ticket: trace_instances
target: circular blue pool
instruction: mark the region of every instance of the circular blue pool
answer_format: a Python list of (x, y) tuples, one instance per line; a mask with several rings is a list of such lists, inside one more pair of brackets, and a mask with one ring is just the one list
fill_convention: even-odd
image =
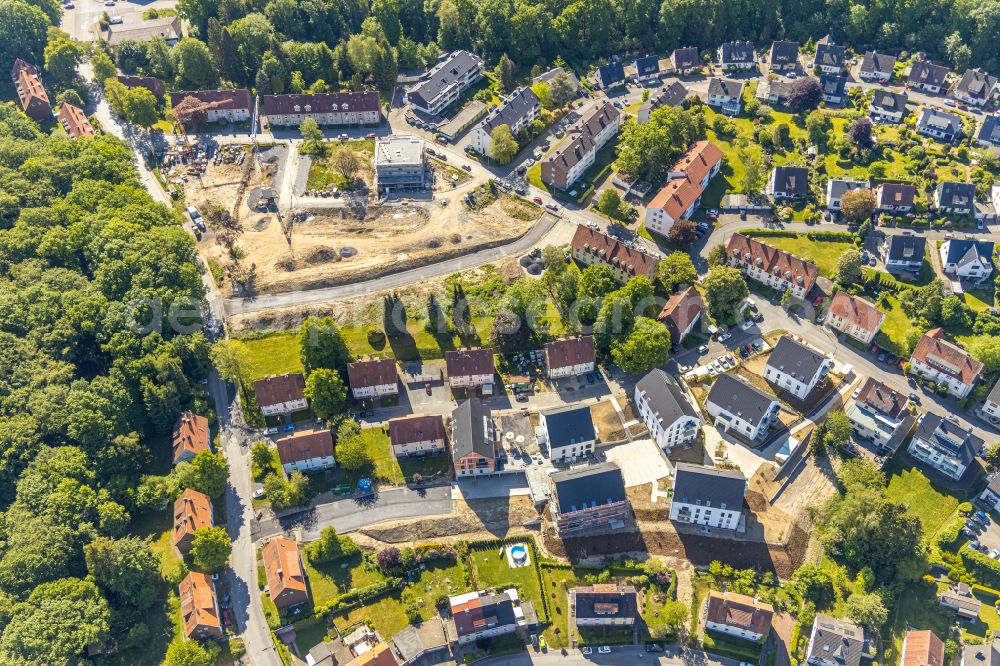
[(510, 548), (510, 552), (511, 556), (515, 561), (519, 563), (524, 562), (527, 558), (527, 553), (526, 548), (522, 545), (515, 545)]

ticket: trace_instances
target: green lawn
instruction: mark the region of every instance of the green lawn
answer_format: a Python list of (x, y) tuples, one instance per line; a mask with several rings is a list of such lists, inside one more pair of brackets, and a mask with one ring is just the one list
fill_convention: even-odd
[(964, 292), (964, 302), (977, 312), (989, 309), (994, 306), (994, 293), (990, 290), (972, 290)]
[(342, 629), (364, 622), (370, 623), (380, 635), (389, 638), (409, 625), (403, 605), (397, 596), (386, 596), (371, 604), (363, 605), (347, 612), (333, 615), (331, 619)]
[(814, 241), (803, 235), (794, 238), (776, 237), (768, 237), (759, 239), (764, 243), (793, 254), (798, 257), (815, 263), (823, 276), (832, 279), (836, 276), (837, 262), (841, 254), (848, 249), (855, 249), (855, 245), (849, 242), (835, 241)]
[(470, 591), (465, 584), (465, 571), (461, 564), (447, 560), (436, 560), (426, 563), (418, 582), (408, 588), (408, 592), (412, 593), (421, 615), (424, 620), (430, 620), (436, 613), (435, 601), (442, 595), (453, 596)]
[(547, 594), (552, 615), (550, 626), (542, 633), (551, 649), (560, 649), (568, 646), (568, 594), (570, 588), (585, 584), (581, 581), (586, 573), (597, 573), (593, 570), (579, 570), (558, 568), (542, 567), (542, 578), (545, 594)]
[(435, 478), (450, 471), (450, 458), (445, 454), (430, 456), (417, 456), (398, 460), (393, 457), (387, 430), (381, 427), (363, 429), (362, 434), (367, 450), (375, 465), (374, 477), (383, 484), (402, 485), (412, 478), (414, 473), (418, 473), (425, 478)]
[(934, 488), (928, 478), (915, 468), (909, 469), (890, 469), (885, 470), (890, 474), (887, 494), (890, 499), (907, 505), (909, 514), (917, 516), (921, 521), (928, 540), (932, 542), (935, 535), (941, 528), (948, 525), (957, 513), (957, 508), (960, 502), (956, 497), (944, 493)]
[(906, 344), (905, 336), (911, 325), (910, 319), (903, 309), (898, 299), (894, 296), (887, 294), (884, 299), (885, 305), (880, 305), (879, 309), (885, 313), (886, 317), (875, 341), (895, 352), (904, 349)]
[(315, 564), (309, 561), (308, 557), (303, 551), (303, 560), (309, 580), (312, 598), (314, 605), (320, 606), (353, 588), (359, 588), (367, 586), (382, 580), (383, 576), (377, 571), (368, 571), (363, 567), (361, 554), (340, 560)]
[(544, 609), (542, 605), (540, 584), (534, 566), (511, 568), (507, 562), (506, 552), (500, 554), (501, 546), (498, 544), (487, 549), (470, 551), (470, 560), (473, 564), (475, 572), (475, 578), (480, 589), (489, 587), (515, 584), (524, 599), (533, 602), (540, 621), (544, 622)]
[(894, 612), (890, 617), (894, 619), (892, 629), (892, 640), (886, 643), (886, 655), (883, 664), (899, 663), (903, 637), (909, 628), (931, 629), (940, 637), (948, 636), (951, 617), (940, 608), (936, 594), (936, 587), (921, 580), (907, 585), (892, 605)]
[(256, 339), (244, 340), (234, 339), (233, 344), (244, 351), (244, 358), (242, 372), (247, 380), (252, 381), (268, 375), (276, 375), (302, 371), (302, 365), (300, 357), (300, 347), (298, 331), (277, 333)]

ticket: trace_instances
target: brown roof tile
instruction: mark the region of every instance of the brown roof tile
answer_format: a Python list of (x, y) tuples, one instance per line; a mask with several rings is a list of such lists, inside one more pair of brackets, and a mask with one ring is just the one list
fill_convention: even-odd
[(389, 423), (389, 434), (391, 445), (395, 446), (431, 440), (444, 439), (446, 434), (443, 418), (439, 415), (415, 415), (407, 417), (391, 419)]
[(173, 459), (176, 464), (183, 452), (189, 452), (196, 454), (201, 451), (207, 451), (210, 447), (209, 423), (206, 417), (187, 411), (181, 415), (174, 427), (172, 439), (173, 447)]
[(186, 636), (191, 637), (197, 628), (205, 628), (214, 629), (221, 633), (221, 620), (219, 616), (214, 583), (208, 574), (196, 572), (191, 572), (179, 583), (179, 598), (184, 628)]
[(264, 115), (280, 115), (310, 113), (359, 112), (380, 111), (379, 93), (375, 91), (352, 92), (307, 94), (264, 95), (262, 99), (262, 111)]
[(298, 431), (287, 437), (278, 440), (276, 445), (282, 465), (334, 455), (333, 440), (330, 429), (315, 430), (308, 429)]
[(643, 275), (652, 281), (656, 278), (659, 260), (656, 256), (629, 247), (622, 242), (608, 235), (579, 224), (570, 245), (579, 252), (592, 255), (600, 261), (629, 275), (634, 276)]
[(370, 388), (388, 384), (395, 384), (397, 380), (397, 371), (395, 359), (371, 359), (348, 363), (347, 369), (350, 388)]
[(908, 403), (908, 398), (870, 376), (863, 385), (857, 399), (858, 403), (863, 403), (893, 419), (897, 418), (905, 409)]
[(212, 527), (212, 507), (210, 498), (205, 494), (189, 488), (183, 491), (181, 495), (174, 503), (174, 519), (172, 535), (172, 543), (175, 545), (189, 535), (200, 529)]
[(707, 620), (716, 623), (750, 630), (755, 633), (766, 635), (769, 631), (774, 611), (771, 605), (759, 601), (750, 596), (728, 592), (722, 592), (712, 591), (708, 602)]
[(877, 331), (881, 325), (885, 315), (870, 301), (840, 290), (833, 298), (829, 307), (829, 312), (852, 324), (860, 327), (868, 332)]
[(903, 645), (903, 655), (901, 661), (901, 666), (943, 666), (945, 658), (945, 650), (943, 642), (930, 630), (911, 630), (906, 633)]
[(970, 385), (982, 374), (983, 364), (973, 359), (966, 351), (944, 339), (944, 330), (937, 328), (926, 332), (918, 342), (911, 357), (935, 368), (954, 378), (959, 379), (963, 384)]
[(305, 379), (301, 373), (290, 373), (285, 375), (271, 376), (255, 381), (253, 385), (258, 404), (263, 407), (304, 399)]
[(277, 601), (285, 591), (290, 590), (302, 594), (307, 594), (306, 575), (296, 540), (284, 538), (275, 538), (267, 543), (262, 550), (262, 557), (265, 569), (268, 587), (268, 592), (272, 600)]
[(69, 103), (64, 103), (61, 108), (58, 116), (58, 120), (65, 130), (73, 139), (94, 136), (95, 132), (83, 110)]
[[(672, 295), (667, 301), (656, 319), (670, 327), (672, 334), (679, 335), (694, 321), (705, 307), (704, 302), (699, 292), (692, 286), (679, 293)], [(679, 340), (672, 340), (676, 344)]]
[(148, 90), (158, 97), (164, 96), (165, 92), (165, 85), (160, 79), (153, 77), (148, 77), (125, 75), (118, 75), (118, 81), (128, 88), (144, 88)]
[(446, 351), (445, 356), (448, 377), (454, 377), (493, 374), (495, 370), (494, 358), (492, 349), (464, 348), (456, 351)]
[(398, 666), (398, 662), (389, 644), (385, 642), (381, 642), (375, 646), (370, 650), (359, 655), (346, 664), (346, 666)]
[(684, 213), (704, 192), (700, 181), (723, 159), (723, 153), (716, 145), (709, 141), (699, 141), (670, 169), (671, 173), (683, 173), (683, 177), (671, 178), (663, 188), (653, 197), (647, 208), (661, 208), (674, 220), (682, 219)]
[(727, 254), (730, 258), (737, 259), (745, 263), (753, 263), (762, 270), (774, 275), (780, 275), (785, 281), (790, 281), (803, 287), (805, 294), (809, 292), (815, 284), (819, 273), (817, 265), (738, 233), (731, 236), (727, 245)]
[(553, 341), (545, 344), (544, 349), (549, 370), (596, 362), (596, 358), (594, 341), (592, 336), (587, 335)]
[(186, 97), (193, 97), (199, 101), (208, 104), (213, 104), (212, 110), (223, 110), (250, 109), (252, 102), (249, 90), (243, 89), (233, 90), (204, 90), (171, 92), (170, 97), (171, 107), (177, 107)]

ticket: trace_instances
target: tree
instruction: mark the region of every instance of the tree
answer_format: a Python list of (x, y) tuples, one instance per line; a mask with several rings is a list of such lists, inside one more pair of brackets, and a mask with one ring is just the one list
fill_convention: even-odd
[(1000, 441), (987, 448), (984, 457), (985, 463), (986, 461), (988, 471), (992, 472), (1000, 469)]
[(303, 120), (300, 126), (300, 133), (307, 151), (312, 152), (317, 151), (324, 136), (323, 132), (314, 118), (308, 117)]
[(500, 124), (493, 129), (490, 136), (490, 147), (487, 153), (496, 160), (499, 164), (504, 165), (509, 164), (519, 151), (518, 143), (507, 124)]
[(607, 216), (614, 219), (625, 219), (627, 213), (623, 208), (623, 203), (621, 198), (617, 191), (613, 188), (609, 187), (602, 192), (598, 202), (598, 209)]
[(331, 156), (330, 160), (335, 169), (342, 174), (345, 179), (348, 183), (353, 183), (355, 177), (361, 166), (361, 163), (354, 151), (344, 145), (336, 149)]
[(838, 446), (843, 444), (850, 440), (853, 426), (851, 421), (844, 411), (839, 410), (829, 412), (825, 422), (826, 426), (826, 430), (824, 439), (827, 446), (832, 447)]
[(165, 656), (164, 666), (214, 666), (219, 648), (216, 643), (210, 642), (203, 643), (193, 640), (187, 640), (182, 637), (178, 637), (170, 643)]
[(869, 189), (854, 189), (843, 194), (841, 198), (841, 212), (850, 223), (859, 224), (870, 219), (876, 205), (875, 198), (873, 191)]
[(772, 140), (775, 148), (782, 148), (790, 138), (790, 127), (785, 123), (776, 123), (772, 129)]
[(670, 348), (670, 334), (666, 327), (654, 320), (644, 317), (637, 317), (631, 331), (625, 340), (615, 343), (612, 347), (612, 357), (615, 363), (624, 371), (631, 374), (641, 374), (647, 372), (654, 367), (665, 364), (668, 360)]
[(315, 563), (332, 562), (343, 558), (353, 556), (360, 550), (348, 536), (338, 536), (334, 527), (328, 526), (321, 531), (319, 539), (307, 545), (306, 549), (310, 562)]
[(715, 319), (722, 322), (735, 321), (737, 310), (740, 305), (749, 294), (749, 290), (741, 273), (738, 269), (725, 266), (716, 266), (711, 268), (704, 282), (706, 299), (710, 312)]
[(82, 60), (85, 52), (85, 47), (81, 43), (71, 40), (63, 33), (57, 33), (57, 37), (50, 40), (44, 51), (45, 69), (53, 80), (62, 83), (69, 83), (76, 75), (76, 69)]
[(499, 60), (497, 67), (497, 75), (500, 81), (501, 87), (505, 93), (509, 93), (513, 91), (516, 85), (515, 72), (515, 65), (505, 52)]
[(728, 260), (728, 256), (726, 252), (726, 247), (722, 244), (717, 244), (708, 252), (707, 261), (710, 267), (727, 265)]
[(648, 627), (651, 638), (655, 640), (665, 640), (675, 638), (689, 617), (689, 609), (684, 603), (676, 600), (667, 600), (660, 609), (656, 622)]
[(383, 571), (390, 571), (400, 566), (401, 562), (401, 554), (399, 549), (393, 546), (389, 546), (378, 551), (376, 558), (379, 569)]
[(793, 578), (796, 589), (805, 601), (811, 601), (817, 609), (821, 610), (829, 607), (835, 599), (835, 593), (832, 576), (815, 564), (804, 564), (794, 573)]
[(626, 340), (636, 319), (635, 313), (630, 298), (620, 291), (616, 291), (604, 299), (594, 323), (593, 332), (595, 340), (595, 345), (603, 354), (608, 354), (617, 343)]
[(228, 561), (231, 551), (231, 540), (225, 529), (221, 527), (208, 527), (195, 530), (190, 552), (193, 563), (200, 569), (212, 572), (222, 569)]
[(860, 281), (862, 276), (861, 267), (861, 260), (860, 253), (857, 249), (849, 248), (839, 257), (837, 265), (837, 281), (842, 285), (849, 285), (854, 284)]
[(43, 62), (43, 54), (47, 41), (47, 31), (52, 22), (38, 6), (37, 3), (31, 3), (20, 0), (4, 0), (0, 5), (0, 57), (4, 63), (12, 63), (19, 57), (29, 62), (38, 63)]
[(209, 451), (199, 451), (191, 461), (193, 472), (193, 488), (213, 498), (219, 498), (225, 490), (229, 476), (229, 467), (228, 463), (222, 454)]
[(256, 474), (256, 470), (267, 470), (272, 466), (273, 460), (272, 450), (266, 441), (258, 441), (250, 449), (252, 466)]
[(877, 631), (888, 621), (888, 612), (880, 595), (875, 593), (865, 594), (854, 593), (847, 598), (845, 610), (848, 616), (854, 621), (873, 631)]
[(825, 145), (829, 132), (832, 128), (832, 122), (826, 114), (814, 109), (807, 116), (805, 122), (806, 129), (810, 142), (817, 145)]
[(628, 123), (624, 125), (618, 147), (617, 163), (620, 170), (631, 176), (654, 182), (660, 181), (670, 167), (688, 148), (690, 144), (705, 137), (705, 120), (702, 114), (666, 106), (653, 110), (647, 123)]
[(799, 113), (811, 109), (815, 109), (819, 104), (822, 98), (822, 88), (817, 78), (809, 76), (795, 79), (789, 86), (788, 93), (787, 106), (794, 112)]
[(739, 186), (742, 192), (748, 196), (759, 195), (763, 190), (766, 184), (767, 176), (767, 168), (762, 158), (755, 153), (750, 151), (740, 151), (739, 158), (744, 170), (739, 182)]
[(676, 221), (670, 228), (667, 233), (667, 238), (674, 246), (687, 246), (693, 243), (697, 238), (697, 225), (691, 220), (682, 218)]
[(124, 116), (131, 123), (147, 129), (156, 123), (160, 119), (157, 110), (157, 101), (155, 95), (147, 89), (139, 87), (128, 89), (125, 95), (124, 103), (125, 109)]
[(341, 468), (348, 472), (357, 472), (372, 468), (374, 463), (372, 458), (368, 451), (363, 439), (359, 434), (351, 437), (345, 438), (338, 437), (336, 449), (336, 458)]
[(110, 78), (114, 78), (117, 73), (116, 67), (109, 56), (102, 50), (98, 49), (94, 49), (90, 57), (91, 66), (93, 71), (95, 81), (99, 82), (103, 82)]
[(564, 106), (573, 100), (576, 95), (576, 91), (572, 81), (567, 73), (564, 71), (556, 75), (548, 84), (548, 92), (555, 107), (560, 107)]
[(203, 42), (191, 37), (187, 37), (180, 40), (172, 49), (177, 80), (175, 85), (180, 89), (202, 89), (215, 87), (218, 75), (207, 47)]
[(613, 270), (609, 266), (596, 264), (587, 267), (582, 271), (579, 281), (579, 291), (581, 296), (586, 296), (594, 298), (601, 298), (613, 292), (618, 286)]
[(304, 321), (300, 329), (300, 358), (306, 375), (310, 374), (314, 369), (323, 368), (338, 370), (342, 375), (346, 372), (347, 364), (352, 358), (340, 329), (331, 317), (324, 318), (310, 317)]
[(241, 380), (241, 368), (246, 356), (242, 347), (238, 346), (227, 340), (220, 340), (214, 343), (209, 352), (209, 358), (223, 380), (238, 384)]
[(314, 413), (320, 418), (328, 420), (346, 411), (347, 389), (338, 371), (326, 368), (318, 368), (310, 373), (306, 381), (305, 395), (310, 401)]
[(674, 251), (661, 260), (658, 267), (658, 279), (665, 291), (671, 293), (686, 284), (693, 284), (697, 278), (697, 272), (689, 254), (678, 251)]
[(941, 323), (947, 328), (953, 330), (969, 328), (974, 314), (961, 298), (953, 294), (944, 298), (941, 303)]
[(108, 593), (118, 606), (128, 606), (140, 610), (148, 608), (156, 601), (158, 584), (160, 579), (160, 560), (152, 551), (146, 541), (137, 537), (132, 537), (116, 540), (103, 537), (98, 537), (84, 547), (84, 554), (88, 572), (93, 578), (97, 585)]
[(984, 369), (989, 373), (995, 372), (1000, 369), (1000, 337), (988, 335), (975, 336), (975, 337), (967, 343), (967, 348), (971, 356), (984, 364)]
[(847, 133), (848, 138), (859, 148), (866, 148), (874, 145), (873, 125), (869, 117), (862, 117), (853, 121), (848, 128)]

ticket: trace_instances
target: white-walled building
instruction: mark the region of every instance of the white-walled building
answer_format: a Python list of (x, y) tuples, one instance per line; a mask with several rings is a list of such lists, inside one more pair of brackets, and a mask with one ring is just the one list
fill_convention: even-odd
[(745, 276), (779, 291), (790, 290), (794, 296), (804, 299), (814, 286), (819, 275), (818, 267), (812, 263), (801, 259), (749, 237), (737, 233), (732, 235), (728, 241), (726, 251), (731, 266), (740, 268)]
[(459, 100), (462, 93), (483, 76), (483, 62), (480, 57), (464, 50), (460, 50), (443, 55), (439, 61), (428, 73), (423, 76), (418, 86), (406, 95), (409, 106), (431, 115), (438, 115), (449, 106)]
[(761, 642), (770, 632), (774, 610), (772, 606), (753, 597), (732, 592), (720, 592), (714, 590), (710, 592), (706, 616), (706, 629), (754, 642)]
[(308, 408), (308, 401), (304, 394), (305, 380), (301, 373), (288, 373), (283, 375), (271, 376), (255, 381), (253, 385), (258, 406), (264, 416), (288, 414)]
[(355, 399), (375, 398), (398, 394), (398, 375), (395, 359), (371, 359), (348, 363), (347, 370), (350, 388)]
[(936, 328), (924, 334), (917, 344), (910, 358), (910, 373), (925, 379), (929, 379), (947, 387), (948, 392), (957, 398), (963, 398), (969, 395), (976, 383), (982, 375), (984, 365), (973, 358), (963, 349), (947, 341), (943, 329)]
[(840, 290), (833, 298), (827, 310), (826, 319), (827, 325), (865, 344), (871, 343), (881, 327), (885, 319), (885, 313), (879, 311), (877, 307), (868, 300)]
[(680, 219), (689, 219), (694, 213), (709, 182), (720, 170), (724, 154), (716, 145), (709, 141), (699, 141), (669, 170), (667, 183), (652, 199), (646, 209), (646, 228), (659, 234), (666, 236), (672, 226)]
[(729, 373), (719, 375), (709, 392), (705, 404), (705, 409), (715, 420), (716, 428), (729, 432), (735, 432), (751, 441), (764, 437), (781, 408), (777, 399)]
[(501, 100), (500, 104), (492, 110), (480, 123), (475, 126), (468, 136), (467, 140), (480, 154), (493, 156), (492, 147), (492, 132), (501, 125), (507, 125), (515, 137), (526, 131), (531, 122), (539, 118), (541, 110), (541, 104), (536, 94), (528, 87), (520, 87)]
[(862, 657), (873, 659), (876, 652), (874, 641), (869, 638), (861, 627), (847, 620), (837, 618), (824, 614), (817, 614), (811, 632), (807, 653), (807, 662), (813, 666), (860, 666)]
[(596, 441), (596, 432), (589, 407), (584, 404), (573, 404), (540, 412), (540, 426), (544, 434), (546, 448), (549, 458), (554, 461), (564, 461), (586, 456), (593, 453)]
[(276, 444), (282, 466), (286, 474), (296, 471), (305, 472), (313, 472), (331, 468), (335, 466), (333, 440), (331, 431), (327, 428), (317, 430), (309, 429), (297, 431), (291, 435), (278, 440)]
[(445, 352), (445, 357), (449, 386), (453, 388), (472, 388), (492, 386), (495, 370), (495, 364), (492, 349), (463, 348), (458, 350)]
[(622, 120), (622, 113), (608, 101), (604, 101), (567, 130), (567, 138), (549, 154), (542, 159), (540, 165), (542, 182), (567, 191), (586, 171), (596, 160), (597, 153), (618, 134)]
[(639, 416), (646, 425), (652, 438), (661, 448), (668, 450), (675, 446), (688, 445), (694, 441), (702, 424), (702, 419), (681, 386), (663, 370), (655, 368), (636, 384), (634, 391), (634, 399)]
[(916, 430), (907, 450), (918, 461), (955, 481), (960, 480), (977, 456), (983, 455), (984, 441), (974, 435), (971, 427), (965, 428), (950, 417), (944, 417), (927, 411), (919, 418)]
[(389, 434), (391, 449), (394, 457), (398, 459), (407, 457), (440, 454), (446, 452), (446, 431), (443, 418), (439, 415), (415, 415), (389, 420)]
[(595, 371), (596, 354), (593, 337), (588, 335), (571, 338), (562, 339), (544, 344), (544, 349), (548, 378), (555, 379), (583, 375)]
[(790, 393), (800, 400), (804, 400), (818, 383), (831, 369), (833, 361), (817, 351), (786, 335), (780, 338), (769, 356), (764, 373), (764, 378), (781, 389)]
[(939, 248), (942, 268), (946, 274), (953, 275), (960, 278), (977, 282), (987, 280), (993, 274), (993, 259), (994, 243), (969, 239), (951, 239), (943, 242)]
[(743, 505), (747, 484), (745, 476), (738, 470), (699, 466), (688, 463), (678, 463), (676, 467), (670, 511), (670, 520), (678, 522), (734, 530), (739, 529), (743, 516)]

